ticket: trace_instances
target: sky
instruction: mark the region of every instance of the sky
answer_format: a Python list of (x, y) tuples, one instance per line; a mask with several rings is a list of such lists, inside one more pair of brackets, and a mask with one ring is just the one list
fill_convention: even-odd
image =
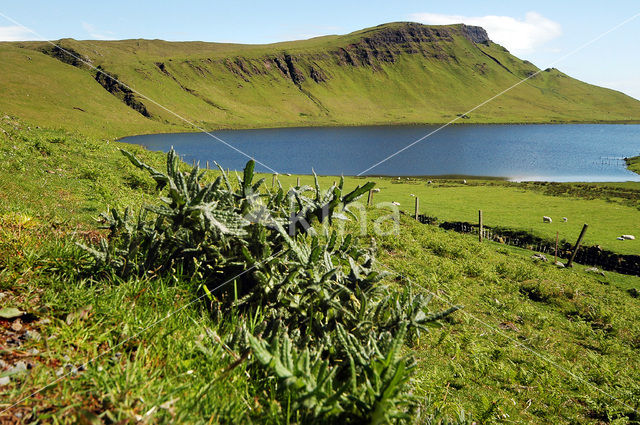
[[(484, 26), (493, 41), (503, 45), (518, 57), (529, 60), (541, 68), (554, 67), (579, 80), (619, 90), (640, 100), (640, 4), (637, 0), (607, 1), (558, 1), (514, 2), (488, 0), (480, 1), (421, 1), (385, 0), (351, 1), (325, 0), (320, 2), (288, 1), (153, 1), (112, 0), (107, 3), (80, 1), (48, 1), (34, 0), (27, 2), (3, 0), (0, 4), (0, 41), (72, 38), (81, 39), (121, 39), (136, 38), (251, 43), (264, 43), (301, 39), (330, 34), (342, 34), (392, 21), (412, 21), (433, 24), (463, 23)], [(39, 37), (24, 29), (21, 25), (35, 31)], [(634, 16), (624, 25), (616, 27)]]

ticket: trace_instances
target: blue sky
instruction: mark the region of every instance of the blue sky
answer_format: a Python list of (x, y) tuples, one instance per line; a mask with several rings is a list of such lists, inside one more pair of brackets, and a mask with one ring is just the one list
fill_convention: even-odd
[[(383, 1), (371, 0), (362, 2), (329, 0), (309, 2), (301, 1), (268, 1), (262, 2), (240, 1), (195, 1), (185, 2), (114, 0), (104, 3), (97, 2), (47, 1), (36, 0), (27, 2), (14, 1), (0, 3), (0, 12), (49, 39), (68, 37), (79, 39), (157, 38), (171, 40), (191, 40), (260, 43), (306, 38), (320, 35), (345, 33), (391, 21), (421, 21), (427, 23), (463, 22), (485, 26), (493, 40), (504, 45), (513, 53), (544, 68), (625, 20), (640, 13), (640, 1), (552, 1), (542, 0), (534, 2), (476, 1)], [(640, 16), (586, 48), (553, 65), (571, 76), (591, 83), (616, 89), (640, 99)], [(0, 16), (0, 40), (38, 39), (33, 35)]]

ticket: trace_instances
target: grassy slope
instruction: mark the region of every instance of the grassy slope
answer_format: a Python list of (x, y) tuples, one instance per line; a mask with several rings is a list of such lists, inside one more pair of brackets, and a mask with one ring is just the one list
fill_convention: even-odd
[(635, 156), (637, 157), (628, 158), (626, 161), (628, 169), (637, 173), (640, 174), (640, 156)]
[[(390, 35), (407, 34), (407, 24), (396, 23), (368, 29), (347, 35), (268, 45), (236, 45), (195, 42), (173, 43), (157, 40), (89, 41), (61, 40), (60, 45), (73, 49), (158, 103), (205, 128), (307, 125), (341, 125), (446, 122), (521, 80), (538, 68), (511, 55), (498, 45), (474, 44), (462, 35), (459, 26), (437, 27), (452, 37), (406, 45), (386, 40)], [(62, 125), (106, 136), (138, 134), (147, 132), (192, 130), (177, 118), (148, 100), (142, 99), (153, 116), (152, 120), (144, 118), (111, 96), (84, 71), (57, 61), (39, 52), (43, 43), (0, 43), (4, 59), (0, 66), (0, 85), (3, 90), (0, 109), (48, 125)], [(614, 91), (593, 86), (573, 79), (554, 69), (542, 73), (471, 114), (465, 123), (599, 121), (640, 121), (640, 102)], [(344, 47), (355, 57), (356, 46), (365, 37), (381, 38), (375, 49), (395, 52), (394, 63), (373, 58), (367, 65), (356, 58), (356, 66), (344, 64), (336, 53)], [(298, 86), (275, 65), (274, 58), (284, 61), (284, 53), (292, 55), (294, 65), (305, 78)], [(327, 81), (317, 83), (310, 78), (311, 67), (322, 71)], [(402, 49), (420, 51), (425, 53), (405, 53)], [(160, 62), (164, 64), (164, 73), (155, 64)], [(495, 57), (503, 67), (485, 55)], [(24, 75), (38, 76), (25, 81)], [(84, 108), (86, 114), (72, 108)]]
[[(473, 236), (461, 235), (402, 219), (400, 236), (377, 237), (382, 266), (394, 271), (451, 302), (465, 304), (465, 311), (423, 337), (411, 348), (420, 361), (415, 385), (418, 397), (429, 397), (434, 406), (454, 416), (461, 407), (485, 423), (600, 423), (619, 418), (619, 424), (638, 419), (629, 409), (584, 383), (582, 379), (638, 409), (640, 332), (639, 301), (626, 290), (640, 287), (639, 278), (608, 273), (605, 277), (585, 272), (583, 267), (565, 271), (529, 260), (531, 252), (490, 243), (478, 244)], [(150, 186), (110, 145), (91, 138), (76, 138), (58, 131), (30, 129), (18, 121), (4, 119), (0, 136), (0, 194), (0, 291), (4, 293), (2, 305), (15, 305), (36, 314), (36, 322), (23, 324), (29, 330), (37, 329), (44, 337), (15, 347), (3, 340), (3, 359), (29, 361), (35, 365), (28, 375), (13, 375), (11, 385), (0, 388), (3, 403), (27, 394), (54, 379), (64, 364), (77, 365), (102, 353), (189, 302), (193, 284), (185, 280), (140, 279), (112, 284), (79, 280), (73, 272), (81, 257), (69, 233), (78, 225), (92, 230), (90, 216), (110, 204), (139, 205)], [(232, 360), (205, 329), (224, 335), (232, 330), (233, 323), (215, 323), (197, 302), (98, 360), (73, 379), (64, 379), (27, 403), (47, 420), (70, 422), (90, 410), (113, 422), (132, 420), (149, 412), (151, 422), (205, 423), (211, 421), (286, 423), (286, 406), (279, 405), (265, 393), (259, 393), (243, 365), (223, 375)], [(138, 151), (154, 164), (161, 164), (160, 155)], [(546, 357), (549, 362), (518, 346), (520, 342)], [(368, 229), (383, 211), (370, 211)], [(580, 378), (569, 377), (564, 368)], [(10, 412), (29, 412), (24, 408)]]

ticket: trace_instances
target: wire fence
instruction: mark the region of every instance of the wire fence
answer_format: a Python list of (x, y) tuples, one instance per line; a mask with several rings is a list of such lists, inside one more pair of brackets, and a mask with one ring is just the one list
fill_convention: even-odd
[[(613, 271), (623, 274), (640, 276), (640, 255), (625, 255), (606, 250), (597, 245), (591, 246), (580, 246), (573, 261), (580, 264), (599, 267), (604, 270)], [(483, 226), (482, 235), (484, 239), (508, 245), (527, 249), (549, 255), (556, 255), (556, 241), (534, 235), (526, 231), (495, 227)], [(418, 221), (424, 224), (435, 225), (447, 230), (451, 230), (461, 233), (466, 233), (479, 235), (479, 225), (475, 223), (463, 222), (438, 222), (436, 218), (424, 215), (418, 215)], [(558, 241), (557, 252), (558, 259), (569, 259), (573, 253), (574, 245), (568, 241), (563, 239)]]

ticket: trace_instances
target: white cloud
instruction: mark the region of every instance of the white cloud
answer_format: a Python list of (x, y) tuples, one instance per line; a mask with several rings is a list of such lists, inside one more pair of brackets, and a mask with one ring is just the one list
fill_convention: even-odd
[(490, 38), (495, 42), (502, 45), (514, 53), (528, 53), (533, 51), (538, 47), (562, 35), (562, 29), (560, 24), (547, 18), (536, 12), (527, 12), (524, 19), (519, 19), (508, 16), (488, 16), (474, 17), (459, 15), (449, 15), (426, 13), (411, 14), (411, 19), (425, 24), (442, 25), (461, 23), (483, 27), (488, 33)]
[(94, 39), (103, 40), (114, 40), (113, 33), (108, 31), (105, 33), (100, 32), (95, 26), (91, 24), (86, 22), (82, 22), (82, 26), (85, 31)]
[(19, 26), (7, 26), (1, 27), (0, 25), (0, 41), (16, 41), (33, 40), (35, 36), (31, 32), (24, 28)]

